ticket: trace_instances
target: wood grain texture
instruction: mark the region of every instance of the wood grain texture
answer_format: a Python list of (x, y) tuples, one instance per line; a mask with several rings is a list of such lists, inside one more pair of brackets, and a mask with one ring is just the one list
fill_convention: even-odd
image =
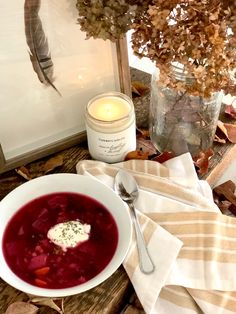
[[(120, 313), (125, 303), (127, 303), (130, 296), (132, 292), (131, 285), (128, 277), (122, 266), (113, 274), (113, 275), (104, 282), (98, 286), (86, 292), (69, 297), (64, 298), (64, 304), (65, 314), (79, 314), (90, 313), (113, 314)], [(19, 291), (8, 285), (0, 279), (0, 313), (3, 314), (11, 303), (18, 301), (27, 301), (28, 299), (27, 295)], [(40, 314), (55, 314), (55, 311), (47, 307), (40, 307)]]
[(127, 40), (125, 36), (124, 38), (117, 40), (116, 44), (116, 48), (118, 65), (118, 70), (120, 81), (120, 88), (121, 92), (122, 92), (130, 97), (132, 96), (131, 93), (131, 88), (130, 71), (129, 66)]

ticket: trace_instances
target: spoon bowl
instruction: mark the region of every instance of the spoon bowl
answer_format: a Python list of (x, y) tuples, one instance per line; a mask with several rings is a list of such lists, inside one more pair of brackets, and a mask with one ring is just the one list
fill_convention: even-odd
[(115, 178), (115, 190), (123, 200), (123, 201), (128, 202), (134, 202), (137, 198), (139, 193), (138, 188), (138, 186), (133, 176), (126, 172), (122, 170), (119, 170)]

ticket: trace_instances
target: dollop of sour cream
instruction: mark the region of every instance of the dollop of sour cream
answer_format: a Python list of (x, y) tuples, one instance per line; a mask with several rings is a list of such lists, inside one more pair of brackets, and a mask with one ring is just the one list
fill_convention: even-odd
[(88, 240), (89, 238), (91, 227), (89, 224), (83, 224), (79, 221), (75, 220), (76, 221), (69, 221), (57, 224), (48, 230), (47, 236), (51, 242), (52, 241), (55, 244), (61, 247), (63, 251), (66, 251), (68, 247), (69, 248), (73, 248), (77, 246), (79, 244), (83, 242)]

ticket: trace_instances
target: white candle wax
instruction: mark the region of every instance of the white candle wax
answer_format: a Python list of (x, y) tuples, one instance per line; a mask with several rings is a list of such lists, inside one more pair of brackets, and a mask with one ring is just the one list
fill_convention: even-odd
[(99, 120), (102, 121), (113, 121), (121, 119), (125, 117), (130, 113), (131, 109), (130, 105), (127, 101), (123, 99), (118, 97), (114, 97), (110, 96), (111, 97), (106, 97), (98, 99), (91, 103), (91, 104), (88, 109), (89, 114), (94, 118)]
[(107, 93), (95, 97), (87, 104), (85, 119), (86, 117), (86, 125), (88, 145), (90, 155), (95, 159), (111, 163), (122, 161), (127, 153), (136, 149), (136, 135), (135, 116), (134, 107), (131, 99), (124, 94), (117, 92), (113, 92)]

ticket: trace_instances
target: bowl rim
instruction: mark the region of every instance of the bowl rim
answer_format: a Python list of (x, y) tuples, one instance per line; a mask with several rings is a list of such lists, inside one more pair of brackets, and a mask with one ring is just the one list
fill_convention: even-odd
[[(69, 173), (57, 173), (42, 176), (31, 180), (22, 184), (14, 189), (3, 198), (0, 202), (0, 215), (11, 204), (21, 196), (21, 202), (23, 201), (22, 198), (25, 194), (33, 191), (37, 193), (30, 194), (28, 199), (20, 205), (16, 206), (18, 208), (12, 210), (12, 214), (8, 213), (4, 219), (0, 219), (0, 241), (1, 245), (0, 254), (0, 277), (6, 282), (17, 289), (26, 293), (44, 297), (62, 297), (69, 296), (84, 292), (100, 284), (110, 277), (121, 265), (127, 254), (130, 246), (132, 235), (132, 225), (130, 213), (127, 205), (120, 198), (113, 189), (101, 182), (96, 178), (84, 175)], [(60, 192), (75, 192), (87, 195), (103, 204), (113, 216), (116, 222), (118, 229), (118, 244), (114, 255), (106, 267), (98, 274), (86, 282), (79, 285), (67, 288), (55, 289), (38, 287), (30, 284), (19, 278), (8, 266), (4, 258), (2, 247), (3, 247), (3, 239), (4, 229), (12, 215), (25, 204), (41, 195), (54, 193), (54, 191), (44, 191), (50, 187), (53, 190)], [(111, 203), (118, 209), (116, 214), (115, 209), (106, 205)], [(65, 188), (65, 186), (69, 181), (73, 187)], [(58, 188), (54, 185), (58, 182)], [(124, 227), (125, 233), (121, 232)], [(78, 184), (77, 188), (74, 184)]]

